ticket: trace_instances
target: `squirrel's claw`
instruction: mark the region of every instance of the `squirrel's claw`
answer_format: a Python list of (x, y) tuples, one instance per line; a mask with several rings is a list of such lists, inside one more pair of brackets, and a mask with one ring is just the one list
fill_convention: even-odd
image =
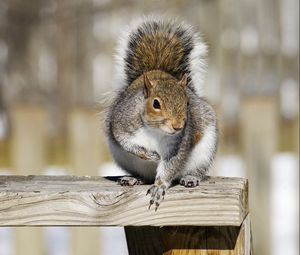
[(148, 209), (149, 211), (151, 207), (154, 202), (151, 198)]
[(139, 147), (137, 153), (136, 151), (136, 155), (140, 158), (144, 160), (153, 161), (159, 161), (161, 159), (159, 154), (155, 151), (149, 151), (147, 150), (143, 147)]
[(151, 189), (151, 188), (149, 188), (146, 193), (146, 197), (149, 193), (150, 195)]

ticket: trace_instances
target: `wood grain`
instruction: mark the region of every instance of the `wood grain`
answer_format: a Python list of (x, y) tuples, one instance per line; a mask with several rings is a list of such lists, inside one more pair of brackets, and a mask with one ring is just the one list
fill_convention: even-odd
[(196, 188), (185, 188), (178, 185), (170, 188), (157, 212), (152, 209), (148, 211), (149, 197), (145, 196), (149, 185), (141, 185), (133, 187), (122, 187), (116, 182), (117, 178), (62, 176), (0, 176), (0, 226), (25, 226), (29, 225), (42, 226), (127, 226), (169, 226), (173, 225), (214, 226), (239, 226), (248, 212), (248, 187), (247, 180), (240, 178), (231, 178), (211, 177)]

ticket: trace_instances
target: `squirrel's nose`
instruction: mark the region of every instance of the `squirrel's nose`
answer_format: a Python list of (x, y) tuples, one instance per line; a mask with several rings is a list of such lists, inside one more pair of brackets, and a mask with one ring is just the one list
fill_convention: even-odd
[(177, 128), (174, 127), (172, 128), (176, 131), (179, 131), (183, 128), (179, 127), (180, 128), (176, 127)]
[(183, 129), (183, 124), (177, 123), (173, 124), (172, 123), (172, 127), (175, 131), (179, 131)]

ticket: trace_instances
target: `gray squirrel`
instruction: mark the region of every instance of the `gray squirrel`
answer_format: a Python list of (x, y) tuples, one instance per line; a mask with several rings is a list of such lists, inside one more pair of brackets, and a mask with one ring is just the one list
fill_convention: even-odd
[(175, 180), (185, 187), (193, 187), (198, 185), (206, 176), (215, 156), (218, 142), (218, 132), (216, 115), (212, 107), (203, 96), (202, 89), (206, 51), (206, 46), (190, 26), (164, 17), (155, 17), (151, 16), (142, 19), (129, 26), (122, 36), (117, 51), (117, 93), (108, 109), (105, 120), (105, 130), (110, 150), (115, 161), (120, 167), (132, 175), (123, 177), (119, 181), (121, 185), (132, 185), (144, 183), (151, 183), (152, 185), (146, 194), (151, 194), (149, 209), (153, 203), (156, 211), (168, 189)]

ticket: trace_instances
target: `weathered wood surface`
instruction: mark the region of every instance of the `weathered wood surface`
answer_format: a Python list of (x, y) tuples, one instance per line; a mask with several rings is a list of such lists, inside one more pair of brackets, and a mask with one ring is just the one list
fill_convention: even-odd
[(17, 226), (34, 225), (38, 226), (57, 225), (89, 226), (93, 225), (104, 226), (141, 226), (145, 225), (160, 226), (174, 225), (213, 226), (221, 226), (225, 225), (236, 226), (240, 225), (248, 212), (248, 187), (247, 180), (240, 178), (232, 178), (210, 177), (197, 188), (185, 188), (178, 185), (169, 189), (162, 204), (156, 212), (152, 209), (148, 210), (149, 198), (145, 194), (150, 185), (143, 185), (132, 187), (122, 187), (116, 182), (116, 178), (62, 176), (0, 176), (0, 226)]
[(247, 215), (241, 226), (174, 226), (160, 227), (148, 226), (132, 227), (134, 226), (125, 227), (128, 249), (130, 255), (137, 255), (141, 254), (146, 255), (209, 255), (248, 255), (253, 254), (251, 248), (250, 217)]

